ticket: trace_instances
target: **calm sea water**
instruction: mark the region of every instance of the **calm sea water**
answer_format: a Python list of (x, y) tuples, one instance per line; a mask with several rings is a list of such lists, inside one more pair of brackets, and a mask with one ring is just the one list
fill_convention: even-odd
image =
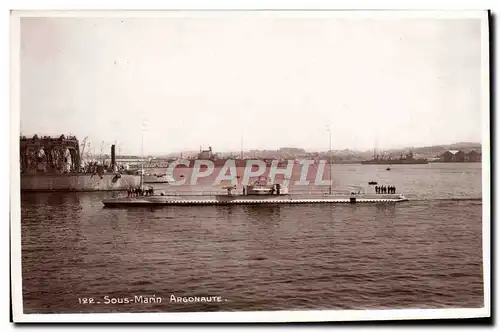
[[(360, 184), (373, 180), (397, 186), (412, 201), (394, 205), (223, 206), (105, 209), (100, 200), (115, 193), (53, 193), (23, 194), (21, 210), (22, 245), (23, 299), (25, 313), (221, 311), (392, 308), (442, 308), (479, 307), (483, 306), (481, 164), (394, 165), (391, 171), (385, 171), (385, 166), (335, 165), (333, 174), (336, 185)], [(219, 297), (220, 302), (200, 303), (171, 302), (172, 297)], [(162, 299), (161, 303), (106, 303), (153, 295)], [(292, 189), (298, 193), (310, 191), (310, 187)], [(83, 298), (93, 298), (95, 303), (82, 304)]]

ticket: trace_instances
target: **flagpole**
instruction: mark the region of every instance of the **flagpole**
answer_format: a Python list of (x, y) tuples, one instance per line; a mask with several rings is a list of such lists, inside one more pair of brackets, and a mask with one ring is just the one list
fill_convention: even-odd
[(143, 189), (143, 185), (144, 169), (144, 133), (148, 124), (146, 120), (143, 120), (142, 124), (141, 133), (141, 164), (140, 179), (140, 183), (141, 189)]
[(144, 163), (144, 151), (143, 153), (144, 145), (144, 130), (145, 129), (141, 130), (141, 164), (140, 181), (140, 188), (143, 189), (143, 183)]
[(329, 180), (329, 193), (331, 196), (332, 192), (332, 148), (331, 129), (329, 125), (327, 126), (327, 130), (329, 133), (329, 152), (328, 150), (329, 156), (329, 175), (330, 173)]
[(240, 147), (241, 153), (240, 158), (243, 159), (244, 159), (243, 156), (243, 136), (241, 136), (240, 139)]
[(332, 149), (331, 129), (329, 131), (329, 140), (330, 158), (330, 182), (329, 193), (331, 196), (332, 192), (333, 179), (332, 174), (332, 164), (333, 160)]

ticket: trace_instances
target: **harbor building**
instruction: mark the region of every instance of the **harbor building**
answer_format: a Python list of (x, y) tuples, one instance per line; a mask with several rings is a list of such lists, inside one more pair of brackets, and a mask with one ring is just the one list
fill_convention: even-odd
[(482, 158), (482, 157), (481, 153), (475, 150), (470, 151), (466, 153), (465, 151), (459, 150), (449, 150), (440, 155), (440, 161), (445, 162), (481, 162)]
[(447, 150), (449, 151), (445, 151), (441, 156), (441, 161), (446, 162), (464, 162), (465, 160), (465, 154), (463, 151), (459, 150)]

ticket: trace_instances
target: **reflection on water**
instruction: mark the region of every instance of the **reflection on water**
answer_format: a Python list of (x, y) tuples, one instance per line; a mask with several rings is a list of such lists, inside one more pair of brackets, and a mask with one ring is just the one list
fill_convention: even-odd
[(246, 215), (249, 220), (261, 223), (271, 222), (275, 221), (280, 220), (280, 212), (283, 206), (277, 205), (265, 205), (261, 206), (257, 205), (244, 205), (240, 208)]
[(69, 209), (73, 208), (75, 211), (82, 208), (81, 203), (82, 197), (77, 193), (64, 193), (66, 194), (58, 193), (30, 193), (28, 194), (23, 194), (22, 197), (21, 206), (25, 205), (40, 206), (62, 206)]
[[(381, 214), (380, 215), (384, 214), (389, 217), (395, 217), (395, 214), (397, 210), (396, 208), (396, 204), (376, 204), (377, 212), (377, 214)], [(404, 202), (400, 204), (407, 204)]]
[[(232, 217), (233, 215), (233, 207), (231, 206), (219, 205), (221, 206), (214, 206), (215, 209), (217, 214), (217, 217), (221, 219), (228, 219)], [(200, 214), (203, 215), (203, 209), (204, 208), (200, 209)]]

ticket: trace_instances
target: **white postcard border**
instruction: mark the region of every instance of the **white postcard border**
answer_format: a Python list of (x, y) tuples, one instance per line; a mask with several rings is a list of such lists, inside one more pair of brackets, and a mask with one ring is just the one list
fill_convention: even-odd
[[(391, 320), (488, 317), (490, 313), (490, 164), (490, 127), (489, 118), (490, 114), (489, 77), (489, 46), (488, 15), (487, 11), (397, 11), (393, 12), (379, 11), (341, 11), (337, 12), (329, 11), (272, 11), (268, 12), (252, 11), (211, 11), (188, 12), (178, 11), (142, 11), (138, 12), (126, 11), (66, 11), (62, 12), (46, 11), (16, 11), (11, 14), (10, 85), (11, 83), (10, 100), (11, 113), (10, 122), (10, 150), (11, 266), (13, 313), (15, 322), (297, 322)], [(436, 18), (479, 18), (483, 19), (482, 40), (482, 81), (483, 85), (482, 94), (483, 103), (481, 107), (483, 126), (483, 170), (482, 174), (483, 206), (483, 260), (484, 308), (434, 309), (343, 310), (299, 311), (219, 312), (173, 313), (63, 314), (24, 314), (22, 303), (21, 236), (20, 211), (20, 182), (18, 153), (19, 149), (19, 69), (19, 28), (20, 18), (30, 16), (77, 17), (120, 17), (124, 15), (128, 16), (141, 17), (187, 17), (200, 17), (207, 14), (213, 17), (256, 15), (276, 15), (286, 17), (295, 17), (300, 14), (312, 17), (387, 18), (431, 17)]]

